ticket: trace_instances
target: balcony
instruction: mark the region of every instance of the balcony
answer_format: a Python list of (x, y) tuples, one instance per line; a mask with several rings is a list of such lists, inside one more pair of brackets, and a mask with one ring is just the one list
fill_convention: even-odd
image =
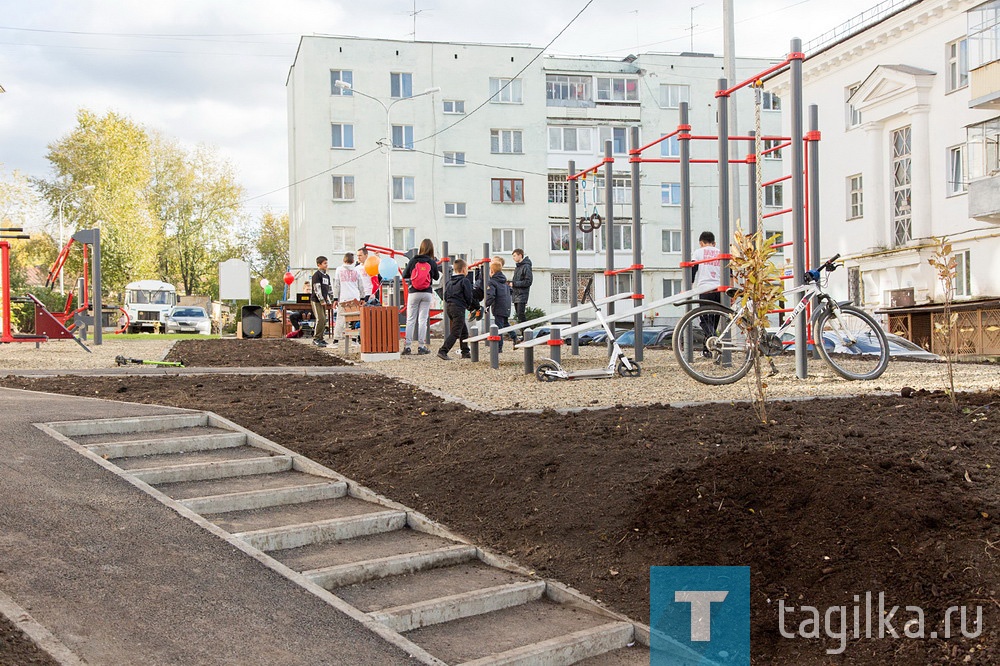
[(970, 92), (971, 100), (968, 107), (979, 109), (1000, 109), (1000, 59), (970, 70)]
[(968, 196), (969, 216), (978, 220), (1000, 224), (1000, 174), (993, 175), (970, 181), (968, 188)]

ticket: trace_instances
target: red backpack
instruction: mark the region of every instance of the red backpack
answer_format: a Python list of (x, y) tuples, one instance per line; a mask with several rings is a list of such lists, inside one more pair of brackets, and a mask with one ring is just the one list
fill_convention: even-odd
[(411, 271), (410, 281), (411, 287), (417, 290), (425, 290), (430, 288), (432, 283), (431, 270), (430, 264), (424, 261), (417, 261)]

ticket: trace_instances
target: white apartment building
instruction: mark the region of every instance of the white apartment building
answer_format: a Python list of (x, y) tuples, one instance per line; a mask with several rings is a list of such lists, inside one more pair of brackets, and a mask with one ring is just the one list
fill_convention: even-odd
[[(484, 243), (507, 260), (508, 276), (513, 268), (509, 253), (520, 246), (532, 260), (535, 278), (529, 305), (553, 312), (569, 303), (568, 192), (566, 181), (570, 159), (579, 171), (596, 164), (604, 157), (604, 141), (612, 141), (615, 160), (611, 191), (616, 219), (614, 249), (617, 268), (632, 265), (632, 197), (628, 139), (630, 128), (638, 125), (643, 145), (678, 128), (678, 103), (688, 101), (693, 134), (717, 134), (715, 90), (723, 72), (722, 58), (696, 54), (643, 54), (622, 60), (540, 56), (540, 49), (519, 46), (397, 41), (337, 37), (303, 36), (288, 78), (290, 193), (290, 255), (293, 268), (310, 268), (319, 253), (334, 259), (366, 242), (406, 250), (431, 237), (440, 253), (441, 241), (448, 241), (451, 255), (481, 259)], [(641, 169), (642, 259), (646, 269), (640, 291), (649, 299), (680, 291), (681, 272), (679, 164), (643, 164)], [(709, 164), (692, 165), (693, 238), (704, 230), (718, 231), (717, 166)], [(598, 234), (581, 234), (578, 244), (581, 282), (605, 269), (603, 227)], [(598, 209), (605, 216), (603, 168), (599, 177), (590, 176), (578, 200), (578, 215)], [(780, 129), (780, 99), (770, 94), (763, 101), (761, 130), (775, 135)], [(754, 101), (749, 95), (737, 102), (740, 133), (754, 129)], [(769, 59), (739, 59), (738, 76), (743, 79), (772, 65)], [(715, 141), (692, 142), (692, 158), (715, 158), (718, 151)], [(647, 150), (646, 157), (673, 157), (679, 153), (676, 139)], [(769, 188), (767, 204), (775, 210), (782, 206), (781, 184)], [(771, 156), (762, 163), (767, 176), (780, 175), (780, 156)], [(619, 276), (617, 291), (633, 290), (630, 274)], [(736, 165), (744, 191), (749, 180), (742, 165)], [(678, 313), (663, 311), (658, 320), (674, 318)], [(780, 230), (779, 218), (769, 226)], [(753, 151), (748, 141), (740, 150)]]
[[(866, 19), (837, 29), (815, 46), (806, 43), (803, 69), (804, 103), (819, 106), (822, 255), (842, 254), (848, 268), (848, 280), (836, 273), (830, 287), (872, 311), (880, 312), (889, 329), (937, 351), (944, 351), (944, 340), (932, 334), (934, 320), (941, 317), (942, 288), (929, 261), (934, 251), (933, 237), (951, 238), (958, 265), (954, 291), (959, 305), (959, 353), (970, 357), (1000, 354), (1000, 228), (1000, 168), (997, 148), (1000, 130), (1000, 0), (899, 0), (879, 5)], [(787, 72), (769, 82), (769, 89), (781, 95), (789, 89)]]

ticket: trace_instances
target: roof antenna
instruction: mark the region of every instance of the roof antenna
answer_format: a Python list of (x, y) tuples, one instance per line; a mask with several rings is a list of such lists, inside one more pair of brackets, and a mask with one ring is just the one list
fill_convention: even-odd
[(694, 34), (694, 28), (697, 27), (694, 21), (694, 10), (704, 5), (702, 4), (690, 7), (690, 23), (689, 27), (690, 39), (690, 50), (693, 54), (694, 50), (693, 40)]
[(417, 38), (417, 15), (421, 13), (425, 10), (417, 10), (417, 4), (416, 0), (413, 0), (413, 10), (410, 14), (413, 20), (413, 30), (411, 34), (414, 42)]

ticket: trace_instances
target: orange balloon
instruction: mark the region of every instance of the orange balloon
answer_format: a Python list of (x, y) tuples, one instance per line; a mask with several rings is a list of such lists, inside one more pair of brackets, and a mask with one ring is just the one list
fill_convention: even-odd
[(370, 254), (366, 259), (364, 263), (364, 271), (370, 276), (374, 276), (378, 274), (380, 260), (378, 256), (374, 254)]

